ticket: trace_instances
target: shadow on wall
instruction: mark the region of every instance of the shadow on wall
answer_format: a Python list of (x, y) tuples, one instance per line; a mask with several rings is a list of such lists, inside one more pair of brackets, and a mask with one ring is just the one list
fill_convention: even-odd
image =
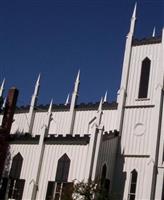
[(118, 147), (116, 160), (116, 164), (113, 180), (113, 186), (112, 191), (110, 197), (110, 199), (115, 200), (122, 200), (123, 198), (124, 189), (126, 177), (127, 176), (126, 172), (123, 172), (124, 160), (124, 158), (122, 154), (121, 153), (121, 145), (120, 140), (119, 138)]

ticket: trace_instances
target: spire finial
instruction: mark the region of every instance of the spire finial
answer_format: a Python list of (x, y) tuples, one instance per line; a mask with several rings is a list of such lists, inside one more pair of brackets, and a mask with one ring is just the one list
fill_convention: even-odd
[(80, 82), (80, 70), (79, 68), (78, 73), (76, 78), (76, 82)]
[(5, 82), (5, 78), (4, 78), (1, 85), (0, 90), (0, 97), (4, 96), (3, 95), (4, 88)]
[(51, 113), (52, 109), (53, 99), (51, 99), (49, 106), (48, 113)]
[(153, 30), (152, 37), (155, 37), (156, 31), (156, 27), (154, 27)]
[(135, 3), (135, 4), (132, 16), (131, 21), (130, 30), (130, 34), (132, 34), (133, 35), (135, 27), (136, 15), (137, 7), (137, 3)]
[(80, 81), (80, 71), (79, 69), (76, 79), (74, 89), (74, 93), (78, 93), (78, 89)]
[(70, 94), (68, 94), (67, 98), (64, 105), (65, 105), (65, 106), (69, 104), (69, 102)]
[(106, 91), (103, 101), (103, 102), (107, 102), (107, 96), (108, 92)]
[(5, 97), (3, 102), (2, 109), (6, 108), (5, 107), (7, 98)]
[(97, 112), (101, 112), (102, 110), (103, 98), (101, 96), (101, 98)]
[(40, 83), (41, 72), (40, 74), (39, 72), (38, 78), (36, 82), (37, 85), (41, 84)]
[(34, 94), (32, 95), (37, 96), (38, 96), (39, 89), (40, 83), (41, 74), (39, 73), (35, 86)]
[(134, 8), (132, 16), (132, 19), (136, 19), (136, 15), (137, 7), (137, 2), (135, 2)]

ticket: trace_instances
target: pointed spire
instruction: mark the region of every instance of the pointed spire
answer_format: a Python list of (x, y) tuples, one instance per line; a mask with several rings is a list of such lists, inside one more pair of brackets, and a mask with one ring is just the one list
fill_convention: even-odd
[(80, 70), (79, 70), (77, 75), (75, 83), (74, 92), (77, 93), (78, 92), (78, 88), (80, 81)]
[(6, 108), (5, 107), (7, 98), (5, 97), (3, 102), (2, 109)]
[(133, 18), (136, 19), (136, 13), (137, 7), (137, 3), (136, 1), (134, 8), (132, 16), (132, 20)]
[(26, 132), (32, 133), (33, 126), (34, 122), (34, 118), (35, 114), (34, 113), (34, 109), (37, 103), (39, 91), (40, 85), (40, 79), (41, 75), (39, 74), (36, 82), (34, 92), (31, 99), (29, 114), (29, 124), (28, 131)]
[(133, 35), (135, 27), (136, 15), (137, 8), (137, 4), (136, 2), (134, 8), (133, 13), (131, 19), (130, 31), (129, 32)]
[(69, 104), (69, 102), (70, 94), (68, 94), (67, 98), (64, 105), (65, 105), (65, 106)]
[(37, 96), (38, 94), (40, 83), (41, 74), (39, 72), (38, 78), (35, 85), (34, 95)]
[(53, 99), (51, 99), (48, 111), (49, 115), (52, 111)]
[(155, 37), (156, 31), (156, 27), (154, 27), (153, 30), (152, 37)]
[(104, 98), (103, 103), (106, 102), (107, 102), (107, 96), (108, 92), (106, 91)]
[(1, 85), (0, 90), (0, 97), (4, 96), (3, 95), (4, 88), (5, 82), (5, 78), (4, 78)]
[(98, 113), (102, 111), (103, 98), (101, 96), (101, 98), (97, 112), (98, 112)]
[(68, 134), (73, 134), (73, 130), (75, 117), (75, 108), (78, 96), (78, 93), (80, 81), (80, 70), (79, 70), (77, 75), (74, 87), (74, 92), (73, 90), (70, 106), (70, 117), (69, 121), (70, 120), (68, 128)]

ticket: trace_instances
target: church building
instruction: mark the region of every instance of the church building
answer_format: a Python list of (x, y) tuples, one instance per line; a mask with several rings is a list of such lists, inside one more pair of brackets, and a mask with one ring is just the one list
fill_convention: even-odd
[[(77, 75), (71, 99), (67, 99), (65, 104), (54, 105), (52, 99), (49, 105), (45, 106), (38, 106), (37, 101), (39, 97), (39, 91), (41, 79), (39, 74), (31, 100), (30, 106), (19, 107), (15, 110), (12, 124), (8, 140), (9, 143), (8, 150), (0, 184), (0, 199), (31, 200), (56, 200), (73, 199), (73, 192), (74, 184), (81, 182), (87, 183), (90, 180), (100, 182), (109, 194), (109, 199), (124, 200), (164, 200), (164, 116), (163, 112), (164, 108), (164, 28), (160, 37), (156, 37), (155, 30), (151, 37), (143, 39), (135, 39), (136, 9), (135, 5), (131, 20), (129, 32), (126, 39), (121, 81), (117, 96), (117, 102), (107, 102), (107, 93), (98, 103), (92, 104), (78, 104), (78, 100), (80, 79), (80, 70)], [(3, 123), (5, 116), (2, 111), (0, 119)], [(2, 85), (0, 95), (3, 95), (3, 87)]]

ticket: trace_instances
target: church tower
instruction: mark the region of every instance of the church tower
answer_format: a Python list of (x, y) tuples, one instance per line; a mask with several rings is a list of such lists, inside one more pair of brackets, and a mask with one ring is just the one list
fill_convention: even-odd
[(155, 33), (153, 30), (153, 35), (149, 38), (141, 40), (134, 39), (134, 34), (136, 15), (136, 10), (137, 6), (135, 5), (131, 21), (130, 30), (127, 36), (124, 58), (122, 76), (120, 89), (118, 95), (118, 129), (120, 132), (120, 152), (123, 158), (122, 166), (125, 179), (123, 194), (123, 199), (133, 200), (134, 199), (162, 199), (163, 182), (164, 178), (164, 161), (163, 157), (164, 147), (164, 135), (163, 104), (163, 87), (164, 65), (164, 30), (162, 36), (163, 37), (155, 37)]

